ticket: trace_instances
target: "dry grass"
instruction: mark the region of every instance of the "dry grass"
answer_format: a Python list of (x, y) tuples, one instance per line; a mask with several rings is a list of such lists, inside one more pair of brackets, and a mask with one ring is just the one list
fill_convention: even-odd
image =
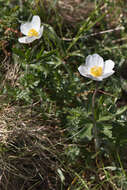
[(60, 141), (60, 136), (56, 122), (52, 125), (49, 120), (48, 125), (44, 122), (42, 117), (38, 115), (33, 115), (30, 108), (25, 108), (17, 106), (11, 106), (7, 105), (0, 113), (0, 135), (1, 133), (0, 140), (0, 149), (1, 153), (0, 164), (1, 176), (0, 189), (3, 190), (7, 189), (12, 190), (23, 189), (36, 190), (48, 189), (55, 190), (59, 189), (59, 179), (57, 175), (57, 169), (60, 167), (59, 156), (56, 154), (62, 152), (62, 145), (58, 144)]

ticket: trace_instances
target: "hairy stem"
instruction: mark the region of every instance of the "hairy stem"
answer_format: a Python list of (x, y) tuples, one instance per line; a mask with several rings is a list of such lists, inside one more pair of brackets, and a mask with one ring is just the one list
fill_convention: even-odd
[(92, 99), (92, 108), (93, 122), (93, 132), (95, 147), (95, 148), (96, 153), (99, 149), (99, 140), (97, 127), (96, 123), (95, 112), (95, 98), (98, 90), (97, 86), (97, 82), (96, 84), (96, 88), (93, 94)]

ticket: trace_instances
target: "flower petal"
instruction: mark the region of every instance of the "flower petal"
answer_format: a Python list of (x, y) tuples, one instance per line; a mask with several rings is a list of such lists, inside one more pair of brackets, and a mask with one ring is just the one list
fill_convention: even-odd
[(79, 71), (81, 75), (87, 77), (88, 72), (87, 68), (83, 63), (82, 65), (78, 67), (78, 71)]
[(39, 35), (38, 37), (35, 38), (40, 39), (43, 33), (44, 26), (43, 28), (43, 26), (40, 28)]
[(103, 79), (103, 77), (102, 76), (98, 77), (95, 77), (91, 75), (87, 75), (87, 77), (95, 81), (102, 81)]
[(91, 75), (87, 75), (87, 77), (93, 80), (98, 81), (102, 81), (103, 79), (103, 77), (102, 76), (98, 77), (95, 77)]
[(89, 69), (94, 66), (98, 66), (103, 68), (104, 66), (104, 62), (102, 57), (97, 54), (95, 54), (87, 56), (86, 61), (86, 65)]
[(33, 27), (32, 26), (30, 22), (25, 23), (21, 24), (20, 29), (21, 33), (25, 34), (23, 35), (28, 35), (29, 30)]
[(105, 60), (104, 69), (104, 74), (109, 73), (113, 71), (112, 69), (114, 68), (115, 63), (111, 60), (107, 60), (106, 62)]
[(33, 16), (31, 23), (33, 29), (34, 29), (38, 32), (39, 32), (41, 23), (40, 17), (38, 15), (34, 15), (36, 16)]
[(31, 37), (25, 36), (26, 37), (22, 37), (17, 40), (21, 43), (27, 44), (32, 42), (37, 39), (35, 37)]
[(88, 55), (86, 58), (86, 64), (85, 64), (88, 68), (92, 66), (93, 62), (92, 59), (92, 55)]
[(102, 76), (103, 80), (105, 78), (107, 78), (112, 75), (115, 71), (111, 70), (113, 71), (111, 71), (108, 73), (103, 74)]

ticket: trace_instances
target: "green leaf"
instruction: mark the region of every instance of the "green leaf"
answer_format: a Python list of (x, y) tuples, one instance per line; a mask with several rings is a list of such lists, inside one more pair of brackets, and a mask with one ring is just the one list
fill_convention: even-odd
[(122, 114), (127, 110), (127, 106), (126, 106), (119, 108), (116, 113), (115, 115), (118, 116), (116, 115), (121, 115)]
[(92, 132), (93, 124), (87, 124), (89, 125), (85, 126), (83, 130), (82, 129), (82, 133), (81, 131), (79, 135), (81, 139), (88, 138), (90, 141), (93, 137)]
[(76, 50), (78, 51), (74, 51), (68, 54), (68, 57), (76, 56), (81, 57), (85, 58), (84, 57), (84, 55), (80, 52), (82, 51)]
[(113, 119), (114, 116), (112, 115), (108, 116), (110, 115), (105, 115), (107, 116), (102, 116), (102, 117), (98, 119), (100, 120), (96, 120), (99, 122), (108, 121), (112, 119)]
[(103, 132), (107, 137), (112, 138), (112, 132), (111, 129), (112, 131), (112, 126), (106, 125), (104, 125), (103, 128)]

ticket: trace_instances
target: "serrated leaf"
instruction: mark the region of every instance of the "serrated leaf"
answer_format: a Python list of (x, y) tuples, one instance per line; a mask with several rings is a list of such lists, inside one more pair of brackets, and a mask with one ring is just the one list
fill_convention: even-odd
[(104, 125), (103, 130), (103, 132), (107, 137), (112, 138), (112, 130), (111, 132), (112, 126), (110, 126)]
[(87, 138), (90, 140), (93, 138), (92, 131), (93, 124), (88, 124), (86, 128), (85, 126), (83, 131), (82, 129), (82, 132), (80, 134), (80, 138), (83, 139), (86, 137)]

